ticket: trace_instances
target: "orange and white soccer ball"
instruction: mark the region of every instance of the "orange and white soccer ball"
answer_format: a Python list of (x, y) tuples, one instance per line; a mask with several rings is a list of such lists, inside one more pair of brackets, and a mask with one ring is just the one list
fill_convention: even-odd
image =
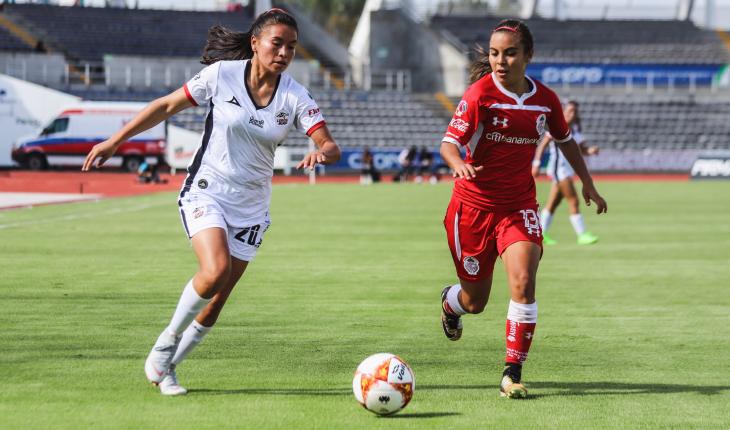
[(353, 378), (353, 392), (358, 402), (368, 410), (380, 415), (387, 415), (395, 413), (406, 407), (413, 395), (415, 387), (415, 377), (410, 367), (398, 356), (388, 353), (379, 353), (367, 357), (358, 367)]

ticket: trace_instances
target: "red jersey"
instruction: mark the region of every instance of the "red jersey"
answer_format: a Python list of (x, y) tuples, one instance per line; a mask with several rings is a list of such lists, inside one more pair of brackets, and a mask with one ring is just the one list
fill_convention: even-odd
[(562, 143), (572, 138), (571, 133), (563, 115), (562, 107), (557, 95), (544, 84), (527, 77), (532, 89), (520, 96), (507, 90), (491, 74), (487, 74), (468, 88), (459, 104), (442, 141), (466, 147), (466, 162), (483, 168), (473, 180), (456, 179), (453, 192), (464, 203), (474, 207), (490, 211), (507, 210), (516, 210), (536, 204), (535, 183), (531, 173), (532, 160), (537, 146), (548, 128), (556, 142)]

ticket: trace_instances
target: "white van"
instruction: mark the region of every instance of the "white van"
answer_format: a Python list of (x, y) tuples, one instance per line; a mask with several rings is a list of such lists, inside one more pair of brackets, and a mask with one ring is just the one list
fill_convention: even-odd
[[(14, 146), (12, 153), (13, 160), (25, 167), (35, 170), (45, 169), (50, 166), (81, 166), (86, 156), (94, 145), (109, 138), (127, 123), (147, 105), (143, 103), (109, 102), (82, 102), (66, 108), (41, 131), (39, 135), (20, 139)], [(121, 167), (128, 171), (136, 171), (143, 161), (153, 165), (163, 163), (167, 142), (167, 123), (163, 122), (125, 142), (118, 149), (115, 156), (106, 162), (104, 166)]]

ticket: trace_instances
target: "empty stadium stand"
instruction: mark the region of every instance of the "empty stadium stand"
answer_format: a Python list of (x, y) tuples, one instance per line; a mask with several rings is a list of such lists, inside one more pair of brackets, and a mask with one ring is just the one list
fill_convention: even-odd
[(31, 52), (33, 49), (25, 43), (19, 39), (2, 27), (0, 27), (0, 51), (19, 52)]
[[(730, 62), (730, 54), (716, 33), (699, 29), (690, 21), (650, 20), (627, 20), (623, 21), (583, 20), (558, 21), (551, 19), (532, 19), (527, 22), (535, 41), (535, 62), (554, 63), (648, 63), (671, 64), (724, 64)], [(436, 15), (430, 20), (430, 26), (435, 30), (448, 32), (462, 43), (465, 50), (471, 51), (476, 43), (487, 47), (491, 31), (501, 19), (493, 17), (450, 16)]]
[(726, 149), (730, 147), (730, 103), (727, 97), (720, 99), (714, 96), (696, 96), (685, 94), (614, 94), (582, 94), (565, 95), (564, 99), (574, 98), (581, 103), (582, 122), (587, 138), (602, 148), (623, 149)]
[[(339, 144), (347, 148), (357, 148), (366, 146), (385, 148), (401, 148), (406, 146), (427, 144), (437, 146), (448, 123), (450, 114), (437, 104), (425, 102), (417, 95), (387, 91), (366, 91), (352, 90), (348, 91), (313, 89), (311, 93), (321, 108), (330, 129)], [(139, 92), (92, 90), (80, 90), (73, 93), (88, 100), (127, 101), (149, 101), (164, 94), (160, 92)], [(196, 107), (184, 111), (172, 117), (172, 123), (191, 130), (202, 132), (207, 111), (205, 107)], [(292, 132), (285, 144), (289, 146), (307, 146), (307, 136), (297, 132)]]
[(238, 31), (247, 31), (252, 21), (252, 17), (243, 12), (200, 12), (165, 10), (148, 10), (84, 7), (64, 7), (28, 4), (14, 4), (4, 6), (4, 13), (12, 20), (22, 25), (45, 43), (61, 47), (69, 59), (77, 61), (100, 62), (105, 54), (182, 57), (197, 57), (201, 54), (209, 26), (221, 24)]

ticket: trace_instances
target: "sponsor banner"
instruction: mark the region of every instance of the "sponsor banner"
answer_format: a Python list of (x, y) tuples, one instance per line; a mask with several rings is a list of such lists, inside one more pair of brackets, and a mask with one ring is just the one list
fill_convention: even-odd
[(721, 64), (677, 65), (655, 64), (555, 64), (533, 63), (528, 66), (527, 73), (548, 85), (555, 84), (585, 85), (600, 84), (617, 84), (624, 85), (630, 80), (633, 84), (642, 85), (670, 85), (684, 86), (688, 85), (709, 86), (713, 84), (720, 85), (730, 85), (728, 81), (728, 66)]
[(601, 149), (600, 154), (584, 158), (591, 172), (688, 172), (694, 161), (702, 151), (694, 149), (679, 150), (667, 149)]
[[(395, 170), (399, 170), (401, 166), (397, 158), (402, 150), (371, 149), (375, 168), (382, 171)], [(351, 169), (360, 170), (362, 167), (362, 150), (351, 150), (343, 149), (341, 159), (336, 163), (326, 167), (327, 170), (333, 169), (338, 170)], [(434, 157), (433, 162), (433, 166), (440, 166), (443, 162), (439, 153), (438, 148), (431, 150)], [(418, 165), (418, 159), (416, 159), (416, 168)]]
[(715, 156), (711, 155), (700, 155), (694, 162), (691, 168), (690, 174), (692, 179), (730, 179), (730, 154), (720, 155)]

